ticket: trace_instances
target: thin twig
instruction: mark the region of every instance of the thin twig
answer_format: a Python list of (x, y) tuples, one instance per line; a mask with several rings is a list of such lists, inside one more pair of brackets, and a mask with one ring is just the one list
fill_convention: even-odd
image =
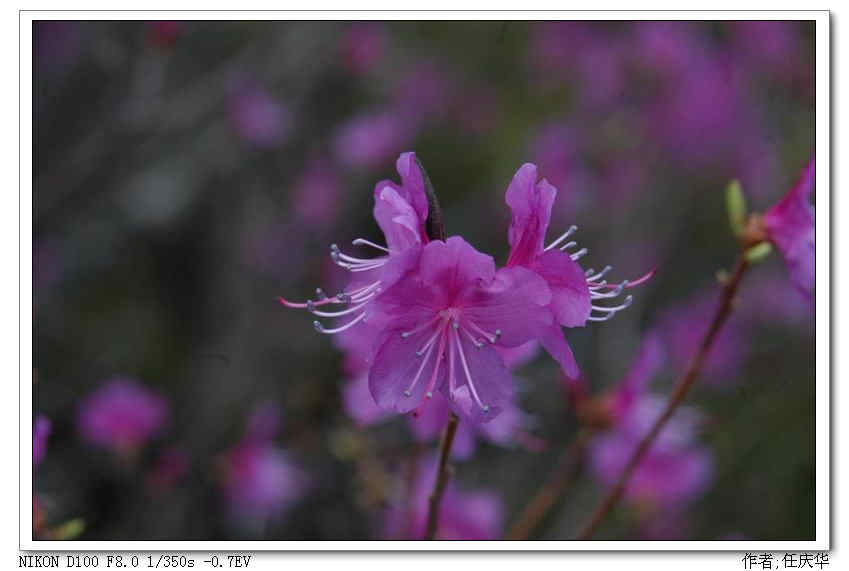
[(568, 486), (571, 480), (575, 468), (583, 454), (584, 449), (594, 431), (588, 428), (582, 428), (563, 453), (557, 467), (532, 499), (525, 507), (518, 519), (511, 527), (505, 537), (509, 540), (524, 540), (528, 538), (543, 518), (551, 509)]
[(435, 538), (438, 522), (439, 510), (441, 501), (445, 488), (450, 477), (450, 472), (447, 462), (456, 431), (458, 422), (458, 418), (455, 413), (451, 413), (441, 441), (439, 461), (434, 488), (429, 498), (429, 507), (425, 539), (432, 540)]
[(741, 255), (738, 261), (733, 275), (724, 285), (720, 302), (715, 314), (695, 356), (684, 374), (677, 383), (669, 399), (663, 412), (640, 443), (630, 458), (617, 483), (602, 502), (583, 529), (578, 538), (582, 540), (590, 539), (599, 525), (620, 499), (631, 477), (647, 451), (666, 423), (686, 396), (696, 380), (706, 357), (719, 331), (732, 311), (734, 298), (742, 278), (749, 266), (745, 256)]

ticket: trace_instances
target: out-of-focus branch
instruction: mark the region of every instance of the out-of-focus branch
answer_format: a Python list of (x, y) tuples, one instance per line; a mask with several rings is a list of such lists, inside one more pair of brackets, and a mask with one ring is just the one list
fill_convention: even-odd
[(434, 540), (438, 525), (439, 511), (440, 505), (444, 491), (450, 477), (450, 470), (446, 463), (452, 446), (458, 423), (458, 418), (455, 413), (451, 413), (440, 444), (440, 453), (439, 460), (434, 488), (429, 498), (429, 506), (425, 539), (430, 540)]
[(517, 520), (508, 531), (504, 538), (511, 540), (524, 540), (528, 538), (570, 484), (575, 469), (593, 432), (590, 428), (582, 428), (562, 454), (555, 469), (544, 484), (539, 489), (533, 498), (525, 507)]
[(695, 356), (687, 369), (676, 385), (663, 411), (648, 433), (641, 441), (629, 460), (616, 484), (602, 502), (584, 527), (578, 538), (582, 540), (590, 539), (599, 525), (614, 507), (623, 494), (631, 477), (651, 445), (687, 395), (694, 384), (719, 331), (733, 310), (734, 299), (742, 279), (749, 265), (744, 253), (738, 259), (734, 273), (724, 284), (719, 305)]

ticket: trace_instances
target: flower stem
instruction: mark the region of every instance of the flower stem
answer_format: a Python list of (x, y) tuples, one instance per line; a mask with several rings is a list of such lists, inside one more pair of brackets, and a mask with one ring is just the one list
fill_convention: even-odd
[(528, 538), (543, 518), (551, 509), (568, 486), (575, 469), (593, 432), (590, 428), (582, 428), (560, 457), (557, 467), (546, 482), (539, 489), (531, 501), (527, 504), (517, 520), (511, 527), (505, 537), (509, 540), (524, 540)]
[(749, 264), (743, 254), (738, 259), (734, 273), (724, 284), (719, 305), (695, 356), (687, 369), (676, 385), (662, 413), (631, 456), (614, 488), (610, 491), (589, 520), (578, 537), (581, 541), (590, 539), (601, 522), (614, 507), (623, 494), (628, 482), (647, 451), (662, 429), (693, 386), (718, 333), (733, 309), (735, 295)]
[(450, 470), (447, 462), (453, 442), (459, 420), (456, 414), (451, 413), (442, 438), (440, 446), (440, 453), (436, 479), (433, 490), (429, 497), (429, 506), (425, 539), (430, 540), (435, 539), (438, 523), (440, 504), (445, 488), (450, 477)]

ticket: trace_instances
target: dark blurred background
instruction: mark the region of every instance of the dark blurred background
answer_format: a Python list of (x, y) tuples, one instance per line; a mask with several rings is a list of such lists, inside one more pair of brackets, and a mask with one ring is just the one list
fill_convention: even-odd
[[(754, 210), (763, 210), (785, 193), (814, 151), (814, 22), (44, 22), (34, 24), (34, 412), (52, 423), (36, 479), (39, 536), (91, 539), (378, 539), (409, 451), (436, 445), (415, 443), (402, 418), (362, 428), (344, 410), (342, 356), (330, 339), (313, 331), (309, 314), (281, 308), (275, 296), (306, 299), (318, 285), (333, 293), (344, 284), (344, 273), (331, 265), (327, 246), (361, 237), (384, 242), (371, 216), (373, 184), (396, 175), (393, 161), (404, 151), (415, 150), (439, 193), (449, 234), (459, 234), (503, 264), (510, 216), (502, 196), (513, 173), (523, 162), (535, 162), (559, 190), (550, 237), (577, 223), (586, 268), (612, 264), (619, 279), (638, 276), (655, 264), (659, 273), (614, 320), (567, 332), (590, 389), (598, 393), (623, 378), (647, 331), (702, 329), (707, 318), (697, 309), (715, 298), (717, 270), (731, 267), (736, 251), (724, 206), (724, 188), (738, 178)], [(687, 523), (652, 535), (680, 539), (814, 539), (814, 332), (812, 308), (789, 286), (781, 260), (775, 255), (751, 272), (717, 361), (688, 401), (706, 416), (698, 441), (714, 458), (711, 485), (674, 516)], [(474, 458), (457, 464), (456, 483), (463, 490), (489, 490), (501, 499), (504, 530), (534, 493), (578, 428), (553, 360), (543, 355), (521, 368), (521, 407), (530, 416), (527, 431), (545, 447), (479, 445)], [(118, 441), (106, 420), (99, 440), (82, 430), (85, 401), (118, 378), (126, 380), (161, 407), (146, 429)], [(570, 539), (606, 489), (587, 469), (531, 537)], [(598, 535), (610, 539), (649, 538), (639, 505), (625, 503)], [(668, 342), (669, 360), (651, 387), (664, 394), (684, 364), (672, 357), (674, 338)], [(132, 393), (119, 398), (131, 410), (110, 421), (119, 423), (141, 410)], [(245, 461), (256, 436), (266, 451)], [(284, 498), (274, 494), (282, 482), (290, 482)]]

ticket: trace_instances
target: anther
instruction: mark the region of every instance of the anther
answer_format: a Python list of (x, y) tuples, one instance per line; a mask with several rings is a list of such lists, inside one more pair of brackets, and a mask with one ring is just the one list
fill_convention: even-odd
[(411, 391), (409, 390), (405, 390), (403, 394), (404, 394), (405, 397), (411, 397), (412, 395)]
[(490, 409), (489, 405), (484, 405), (482, 409), (485, 414), (487, 414), (488, 413)]
[(425, 398), (431, 399), (433, 397), (433, 393), (430, 391), (428, 391), (425, 396), (427, 397)]
[(313, 328), (314, 326), (315, 330), (321, 333), (325, 330), (324, 329), (321, 323), (317, 320), (316, 319), (313, 323)]
[(320, 288), (316, 288), (316, 296), (319, 300), (323, 300), (327, 298), (327, 297), (325, 293), (322, 288), (318, 287)]
[(307, 310), (311, 313), (315, 311), (315, 306), (313, 300), (307, 300), (306, 302), (306, 306)]

